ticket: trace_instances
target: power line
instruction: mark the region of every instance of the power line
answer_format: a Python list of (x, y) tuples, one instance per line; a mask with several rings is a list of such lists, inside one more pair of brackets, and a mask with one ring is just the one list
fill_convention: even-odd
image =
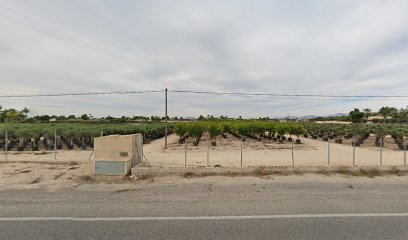
[[(315, 94), (292, 94), (270, 93), (259, 93), (237, 92), (230, 92), (208, 91), (203, 91), (181, 90), (168, 90), (168, 92), (179, 93), (204, 94), (218, 95), (235, 96), (250, 96), (255, 97), (257, 96), (283, 98), (282, 97), (290, 98), (297, 97), (305, 98), (305, 99), (314, 97), (321, 98), (408, 98), (408, 95), (337, 95)], [(116, 95), (133, 94), (156, 93), (163, 93), (164, 89), (162, 90), (154, 90), (132, 91), (118, 91), (96, 92), (68, 93), (42, 94), (8, 95), (0, 95), (0, 98), (21, 98), (44, 97), (52, 97), (75, 96), (79, 96), (102, 95)]]
[(408, 95), (336, 95), (314, 94), (289, 94), (267, 93), (255, 93), (233, 92), (227, 92), (205, 91), (201, 91), (179, 90), (169, 90), (169, 92), (182, 93), (205, 94), (221, 95), (240, 96), (259, 96), (282, 97), (312, 97), (335, 98), (408, 98)]
[(17, 95), (0, 95), (0, 98), (22, 98), (41, 97), (52, 97), (73, 96), (79, 96), (100, 95), (110, 95), (131, 94), (137, 94), (150, 93), (154, 93), (163, 92), (163, 90), (147, 90), (143, 91), (119, 91), (99, 92), (94, 92), (74, 93), (66, 93), (46, 94), (37, 94)]

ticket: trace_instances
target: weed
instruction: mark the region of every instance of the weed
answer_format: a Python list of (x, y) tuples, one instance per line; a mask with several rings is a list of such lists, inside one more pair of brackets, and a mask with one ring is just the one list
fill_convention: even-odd
[(347, 175), (351, 174), (351, 172), (349, 168), (344, 166), (340, 166), (337, 170), (338, 173), (342, 174)]
[(183, 174), (183, 177), (188, 178), (194, 175), (194, 173), (192, 172), (187, 172)]
[(332, 173), (324, 169), (321, 170), (317, 172), (320, 174), (329, 176), (329, 175)]
[(33, 154), (35, 155), (44, 155), (51, 154), (51, 152), (47, 152), (43, 151), (41, 152), (37, 152)]
[(79, 177), (80, 181), (83, 182), (94, 182), (95, 180), (92, 176), (88, 175), (83, 175)]
[(138, 179), (143, 180), (151, 180), (149, 181), (154, 182), (154, 175), (150, 173), (148, 173), (143, 175), (142, 175), (137, 179), (140, 180)]
[(375, 168), (371, 168), (365, 169), (361, 168), (360, 171), (359, 169), (360, 175), (362, 175), (366, 176), (370, 178), (374, 178), (376, 176), (380, 176), (382, 175), (382, 171), (378, 170), (380, 169)]
[(402, 171), (395, 166), (393, 168), (392, 166), (391, 173), (398, 175), (399, 176), (401, 176), (403, 174)]

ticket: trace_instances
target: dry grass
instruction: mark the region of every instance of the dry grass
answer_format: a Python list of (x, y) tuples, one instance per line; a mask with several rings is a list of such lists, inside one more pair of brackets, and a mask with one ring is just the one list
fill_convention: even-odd
[(154, 175), (149, 173), (148, 174), (144, 174), (140, 176), (138, 176), (138, 180), (151, 180), (149, 181), (154, 182)]
[(66, 174), (64, 173), (60, 173), (54, 176), (54, 180), (57, 180), (58, 179), (64, 175)]
[(359, 171), (359, 175), (357, 176), (366, 176), (370, 178), (374, 178), (376, 176), (381, 176), (383, 175), (383, 171), (380, 170), (376, 168), (372, 168), (364, 169), (361, 168)]
[(133, 192), (137, 190), (134, 188), (125, 188), (127, 189), (122, 189), (114, 191), (113, 194), (118, 193), (129, 192)]
[(47, 155), (53, 153), (51, 152), (47, 152), (43, 151), (41, 152), (35, 152), (34, 155)]
[(81, 175), (83, 176), (79, 176), (79, 180), (82, 182), (89, 182), (87, 183), (91, 182), (94, 182), (95, 180), (92, 176), (88, 175)]
[(39, 178), (37, 178), (35, 179), (28, 184), (35, 184), (41, 182), (41, 179)]
[(193, 176), (196, 175), (192, 172), (187, 172), (183, 174), (184, 179), (185, 178), (188, 178)]
[(278, 170), (273, 170), (269, 169), (266, 167), (258, 167), (257, 169), (253, 171), (251, 175), (260, 176), (273, 175), (277, 175), (286, 176), (294, 174), (301, 174), (301, 172), (299, 171), (291, 171), (286, 169)]

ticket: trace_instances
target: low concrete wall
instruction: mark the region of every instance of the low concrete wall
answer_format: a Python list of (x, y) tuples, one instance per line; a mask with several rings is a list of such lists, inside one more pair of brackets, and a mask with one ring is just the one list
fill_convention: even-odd
[(222, 167), (218, 168), (208, 167), (199, 168), (195, 167), (189, 167), (185, 168), (179, 167), (170, 167), (164, 168), (156, 167), (140, 167), (136, 166), (131, 169), (131, 174), (138, 176), (144, 176), (149, 175), (154, 176), (177, 175), (191, 174), (194, 175), (253, 175), (294, 174), (319, 173), (317, 174), (328, 173), (340, 173), (351, 174), (354, 172), (360, 172), (363, 170), (369, 171), (374, 169), (388, 173), (408, 172), (408, 167), (404, 166), (387, 166), (377, 167), (369, 166), (347, 167), (325, 167), (313, 166), (293, 167), (289, 166), (269, 167), (260, 166), (248, 167)]

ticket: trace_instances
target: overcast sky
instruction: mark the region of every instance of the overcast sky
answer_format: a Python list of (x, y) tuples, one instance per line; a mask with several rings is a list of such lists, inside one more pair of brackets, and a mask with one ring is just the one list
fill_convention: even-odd
[[(207, 0), (203, 1), (109, 0), (1, 0), (0, 5), (0, 95), (133, 90), (187, 90), (303, 94), (370, 95), (408, 95), (408, 1), (345, 0), (283, 1), (235, 1)], [(307, 115), (314, 114), (320, 115), (347, 112), (356, 107), (377, 109), (384, 105), (403, 107), (408, 106), (408, 98), (396, 99), (349, 99), (238, 97), (169, 93), (169, 116), (195, 116), (205, 114), (252, 117), (265, 116)], [(164, 110), (164, 97), (162, 93), (102, 96), (9, 99), (0, 98), (0, 106), (20, 108), (26, 106), (33, 110), (31, 114), (73, 114), (90, 113), (95, 116), (150, 115), (162, 115)]]

